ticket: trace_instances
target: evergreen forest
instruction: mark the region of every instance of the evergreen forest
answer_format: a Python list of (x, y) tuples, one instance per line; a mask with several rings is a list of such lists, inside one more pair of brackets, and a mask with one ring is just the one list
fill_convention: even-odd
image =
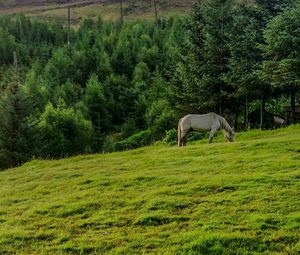
[(31, 19), (22, 14), (12, 17), (0, 16), (0, 170), (16, 166), (34, 158), (59, 158), (82, 154), (127, 150), (150, 144), (176, 131), (178, 119), (189, 113), (200, 113), (215, 112), (225, 117), (236, 130), (246, 130), (252, 127), (248, 117), (251, 112), (259, 111), (259, 127), (265, 129), (268, 123), (265, 112), (272, 112), (286, 119), (289, 124), (297, 122), (296, 107), (300, 102), (299, 94), (300, 82), (300, 2), (296, 0), (259, 0), (252, 2), (233, 0), (207, 0), (195, 5), (188, 15), (171, 17), (167, 19), (126, 21), (107, 21), (85, 18), (78, 27), (68, 29), (67, 25), (57, 21), (47, 21)]

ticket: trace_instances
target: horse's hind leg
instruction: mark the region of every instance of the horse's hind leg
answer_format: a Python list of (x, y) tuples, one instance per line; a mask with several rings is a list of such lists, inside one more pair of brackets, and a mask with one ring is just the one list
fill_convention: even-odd
[(182, 146), (186, 146), (186, 143), (188, 130), (182, 130), (181, 135)]

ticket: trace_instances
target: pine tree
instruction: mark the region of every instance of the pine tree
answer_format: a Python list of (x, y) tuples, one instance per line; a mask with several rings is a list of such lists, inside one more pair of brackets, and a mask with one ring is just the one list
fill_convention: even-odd
[(192, 112), (199, 111), (215, 111), (219, 113), (223, 113), (228, 90), (230, 90), (224, 81), (223, 76), (228, 70), (227, 66), (229, 55), (229, 49), (227, 45), (228, 36), (227, 33), (231, 23), (231, 1), (219, 0), (201, 4), (194, 8), (190, 19), (186, 28), (188, 32), (189, 40), (182, 48), (182, 61), (177, 67), (174, 81), (175, 89), (177, 92), (177, 101), (180, 101), (181, 106), (185, 111), (188, 110)]
[(27, 97), (22, 93), (21, 86), (21, 79), (20, 72), (16, 69), (12, 67), (10, 75), (9, 83), (1, 95), (0, 100), (0, 116), (1, 120), (0, 125), (0, 169), (18, 165), (24, 162), (34, 155), (36, 155), (36, 149), (39, 148), (39, 134), (35, 120), (30, 118), (30, 114), (32, 110), (32, 107)]
[(300, 66), (300, 3), (296, 3), (293, 7), (287, 8), (280, 14), (272, 19), (268, 24), (264, 32), (265, 44), (263, 48), (267, 60), (263, 62), (262, 69), (262, 76), (265, 80), (269, 81), (274, 88), (285, 88), (289, 89), (292, 114), (291, 118), (293, 123), (296, 121), (295, 116), (296, 95), (299, 90), (300, 84), (300, 72), (299, 74)]
[(99, 83), (98, 78), (95, 74), (92, 74), (89, 79), (87, 83), (84, 98), (84, 102), (88, 109), (89, 115), (93, 125), (94, 129), (97, 133), (97, 134), (101, 134), (101, 132), (105, 132), (109, 127), (111, 123), (111, 117), (107, 109), (107, 102), (105, 97), (102, 85)]
[(248, 105), (251, 99), (259, 97), (259, 92), (262, 85), (257, 75), (257, 70), (259, 69), (259, 65), (261, 61), (261, 52), (258, 46), (262, 39), (262, 30), (260, 23), (256, 18), (260, 16), (256, 9), (250, 9), (242, 5), (241, 7), (236, 9), (233, 16), (233, 22), (228, 34), (228, 43), (230, 54), (228, 62), (228, 67), (229, 71), (225, 75), (225, 79), (226, 83), (232, 85), (234, 90), (230, 96), (232, 101), (237, 101), (235, 112), (236, 113), (235, 126), (237, 125), (240, 108), (240, 104), (244, 106), (244, 124), (247, 129), (248, 125)]
[(291, 5), (291, 4), (293, 0), (256, 0), (257, 3), (261, 6), (268, 11), (271, 16), (276, 16), (277, 13), (284, 7)]
[(0, 26), (0, 65), (7, 65), (12, 64), (14, 60), (14, 56), (13, 56), (15, 48), (16, 48), (15, 38), (10, 34), (2, 28)]

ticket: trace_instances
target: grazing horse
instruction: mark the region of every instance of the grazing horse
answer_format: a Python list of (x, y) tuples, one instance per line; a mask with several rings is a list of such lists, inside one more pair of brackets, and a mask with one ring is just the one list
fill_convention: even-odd
[(210, 113), (206, 114), (201, 114), (203, 115), (195, 114), (190, 114), (185, 116), (179, 120), (178, 125), (178, 146), (186, 146), (186, 139), (189, 129), (191, 128), (198, 131), (210, 131), (209, 139), (209, 143), (211, 143), (215, 133), (219, 129), (223, 130), (226, 135), (226, 137), (229, 142), (233, 142), (234, 135), (233, 130), (225, 119), (221, 116), (215, 113)]
[[(287, 125), (287, 121), (283, 118), (277, 115), (267, 111), (264, 111), (263, 113), (264, 123), (263, 128), (266, 129), (270, 129), (281, 128)], [(248, 115), (248, 119), (250, 124), (250, 127), (251, 129), (260, 128), (261, 116), (261, 114), (260, 109), (256, 109), (258, 110), (255, 110)]]
[(276, 115), (273, 116), (274, 120), (274, 128), (281, 128), (285, 126), (286, 124), (286, 120)]

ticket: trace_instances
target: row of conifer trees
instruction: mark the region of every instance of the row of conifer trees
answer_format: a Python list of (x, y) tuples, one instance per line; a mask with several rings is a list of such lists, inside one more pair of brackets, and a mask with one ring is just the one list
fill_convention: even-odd
[[(105, 22), (100, 19), (96, 20), (85, 19), (77, 30), (71, 30), (70, 44), (67, 43), (68, 37), (68, 30), (58, 22), (48, 22), (32, 20), (24, 16), (19, 16), (14, 18), (0, 17), (0, 169), (17, 165), (33, 158), (56, 158), (83, 153), (90, 153), (132, 148), (147, 144), (164, 136), (166, 131), (175, 127), (179, 117), (187, 113), (201, 113), (212, 111), (225, 115), (236, 126), (243, 125), (248, 127), (247, 114), (256, 109), (264, 109), (283, 114), (287, 105), (294, 109), (299, 100), (298, 93), (300, 82), (300, 6), (298, 1), (259, 1), (255, 4), (243, 4), (239, 1), (213, 0), (195, 6), (189, 15), (159, 21)], [(294, 113), (290, 122), (296, 121)]]

